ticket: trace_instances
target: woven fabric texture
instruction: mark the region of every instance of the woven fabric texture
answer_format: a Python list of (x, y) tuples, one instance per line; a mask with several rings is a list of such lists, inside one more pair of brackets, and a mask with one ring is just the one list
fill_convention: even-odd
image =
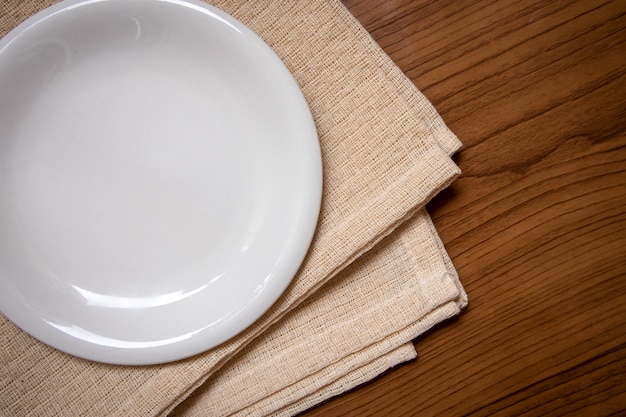
[(215, 374), (172, 414), (175, 415), (228, 415), (269, 414), (292, 405), (298, 399), (303, 399), (316, 394), (327, 386), (349, 374), (355, 375), (364, 370), (373, 362), (404, 345), (436, 324), (458, 313), (467, 300), (455, 272), (441, 247), (429, 217), (425, 210), (421, 210), (394, 233), (349, 266), (297, 308), (252, 342), (223, 368)]
[[(423, 238), (438, 240), (422, 207), (460, 173), (448, 155), (461, 145), (433, 108), (337, 0), (317, 0), (306, 2), (271, 0), (265, 2), (226, 0), (213, 3), (254, 30), (274, 49), (295, 76), (310, 106), (319, 134), (324, 166), (324, 194), (317, 230), (304, 264), (283, 296), (259, 321), (235, 338), (203, 354), (174, 363), (141, 367), (114, 366), (87, 361), (58, 352), (22, 332), (5, 318), (0, 316), (0, 415), (166, 415), (198, 388), (220, 386), (206, 379), (221, 377), (215, 373), (240, 351), (240, 358), (262, 348), (266, 357), (280, 348), (260, 341), (280, 319), (293, 320), (310, 313), (313, 304), (322, 311), (353, 297), (341, 285), (353, 276), (376, 276), (387, 284), (382, 292), (370, 291), (376, 284), (364, 285), (351, 314), (329, 315), (326, 323), (317, 323), (330, 333), (364, 313), (359, 325), (333, 349), (318, 349), (319, 365), (311, 363), (295, 379), (314, 378), (325, 372), (332, 376), (318, 381), (319, 391), (298, 392), (299, 398), (272, 400), (274, 393), (250, 393), (242, 398), (241, 410), (266, 400), (275, 405), (262, 408), (288, 414), (356, 381), (410, 357), (403, 345), (416, 331), (397, 338), (379, 333), (391, 316), (408, 329), (421, 321), (439, 320), (457, 312), (463, 297), (453, 273), (414, 275), (419, 262), (409, 257), (411, 250), (401, 237), (407, 230), (391, 233), (419, 212), (413, 224), (425, 225)], [(30, 15), (55, 2), (43, 0), (10, 0), (0, 3), (0, 36), (5, 34)], [(392, 243), (370, 252), (377, 262), (362, 262), (359, 258), (389, 234)], [(385, 348), (357, 360), (358, 352), (391, 339)], [(410, 277), (414, 283), (410, 298), (399, 297), (398, 288), (409, 285)], [(283, 374), (278, 385), (294, 385), (294, 375)], [(380, 302), (377, 314), (365, 322), (370, 307)], [(448, 263), (440, 243), (429, 244)], [(292, 332), (311, 332), (298, 324), (287, 329)], [(429, 314), (446, 310), (446, 315), (428, 320)], [(240, 370), (244, 359), (232, 363), (232, 369)], [(333, 364), (343, 364), (342, 372), (333, 372)], [(328, 282), (331, 290), (317, 291)], [(281, 386), (275, 393), (281, 397), (285, 392)]]

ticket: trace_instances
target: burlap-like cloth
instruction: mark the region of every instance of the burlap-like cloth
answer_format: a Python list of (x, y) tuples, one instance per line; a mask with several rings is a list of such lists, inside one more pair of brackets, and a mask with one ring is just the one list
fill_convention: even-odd
[[(320, 0), (305, 2), (271, 0), (263, 2), (229, 0), (211, 2), (257, 32), (278, 54), (296, 78), (312, 110), (320, 138), (324, 167), (324, 194), (318, 228), (304, 264), (285, 293), (263, 317), (240, 335), (216, 348), (192, 358), (163, 365), (132, 367), (108, 365), (75, 358), (41, 344), (0, 316), (0, 415), (158, 415), (293, 414), (369, 379), (388, 368), (415, 356), (410, 340), (437, 323), (457, 313), (467, 301), (453, 267), (423, 206), (439, 191), (448, 185), (460, 172), (449, 157), (460, 145), (431, 105), (393, 63), (338, 1)], [(4, 35), (16, 25), (53, 1), (8, 1), (0, 5), (0, 35)]]

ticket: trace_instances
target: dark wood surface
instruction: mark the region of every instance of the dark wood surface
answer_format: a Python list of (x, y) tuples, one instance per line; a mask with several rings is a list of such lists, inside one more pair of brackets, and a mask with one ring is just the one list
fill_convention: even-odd
[(469, 308), (459, 317), (414, 341), (420, 358), (307, 412), (306, 416), (393, 416), (574, 415), (589, 416), (626, 415), (626, 1), (574, 1), (344, 0), (349, 9), (404, 72), (431, 101), (465, 146), (455, 158), (464, 174), (428, 207), (470, 298)]

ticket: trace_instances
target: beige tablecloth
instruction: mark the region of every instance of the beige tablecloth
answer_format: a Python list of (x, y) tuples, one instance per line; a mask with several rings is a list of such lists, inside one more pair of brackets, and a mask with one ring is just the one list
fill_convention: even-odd
[[(304, 264), (285, 293), (263, 317), (237, 337), (205, 353), (175, 363), (138, 367), (115, 366), (82, 360), (56, 351), (29, 336), (0, 316), (0, 415), (229, 415), (291, 415), (369, 379), (392, 366), (416, 356), (410, 341), (433, 325), (458, 313), (467, 301), (455, 271), (423, 206), (460, 173), (449, 156), (461, 145), (430, 104), (375, 43), (338, 1), (250, 1), (220, 0), (211, 3), (242, 21), (257, 33), (277, 52), (296, 78), (312, 110), (320, 138), (324, 168), (324, 195), (317, 230)], [(0, 34), (4, 35), (20, 21), (54, 1), (8, 1), (0, 4)]]

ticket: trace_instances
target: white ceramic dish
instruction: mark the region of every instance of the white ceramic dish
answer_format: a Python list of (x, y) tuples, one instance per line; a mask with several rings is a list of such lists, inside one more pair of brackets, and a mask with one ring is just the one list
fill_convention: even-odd
[(320, 207), (322, 176), (319, 144), (309, 108), (291, 74), (268, 46), (242, 23), (202, 2), (173, 0), (66, 0), (28, 19), (0, 41), (0, 311), (23, 330), (55, 348), (86, 359), (119, 364), (151, 364), (176, 360), (205, 351), (237, 335), (266, 312), (293, 279), (311, 243)]

